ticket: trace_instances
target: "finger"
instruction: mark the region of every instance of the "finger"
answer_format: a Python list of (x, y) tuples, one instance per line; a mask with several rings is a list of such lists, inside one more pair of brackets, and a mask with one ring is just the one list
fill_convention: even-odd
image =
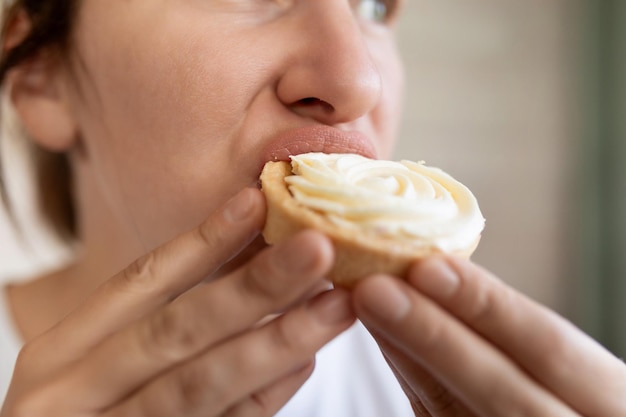
[(422, 292), (482, 335), (511, 357), (534, 377), (584, 415), (597, 415), (599, 409), (607, 415), (626, 415), (626, 403), (623, 399), (626, 388), (626, 366), (597, 343), (560, 316), (513, 290), (486, 271), (468, 261), (451, 258), (437, 257), (420, 262), (410, 271), (409, 282)]
[(274, 416), (293, 396), (312, 374), (314, 367), (314, 361), (311, 362), (295, 372), (260, 390), (250, 395), (227, 411), (222, 417), (255, 417)]
[(214, 416), (221, 414), (252, 394), (305, 366), (322, 346), (349, 327), (354, 321), (348, 294), (343, 290), (332, 290), (317, 297), (309, 303), (284, 315), (262, 327), (218, 346), (197, 358), (161, 376), (105, 415), (118, 417), (131, 416), (149, 416), (154, 417), (178, 415), (190, 415)]
[(415, 415), (415, 417), (433, 417), (424, 406), (421, 401), (417, 400), (419, 401), (412, 401), (410, 402), (413, 412)]
[(49, 356), (53, 356), (59, 365), (81, 356), (85, 351), (116, 330), (163, 305), (209, 276), (249, 243), (259, 233), (266, 215), (263, 195), (256, 189), (244, 189), (221, 209), (214, 213), (199, 227), (177, 238), (143, 257), (103, 284), (85, 303), (39, 340), (34, 342), (46, 346), (63, 346), (52, 355), (41, 355), (41, 367), (46, 367)]
[(474, 415), (452, 393), (425, 369), (390, 342), (380, 333), (373, 331), (373, 335), (381, 349), (385, 358), (402, 386), (412, 405), (417, 416), (422, 417), (436, 417), (459, 416), (470, 417)]
[[(372, 329), (368, 329), (373, 336), (380, 348), (384, 358), (395, 376), (408, 399), (412, 407), (414, 413), (416, 417), (433, 417), (424, 404), (422, 400), (416, 391), (399, 370), (392, 359), (394, 355), (388, 355), (388, 353), (386, 352), (397, 349), (392, 344), (385, 340), (384, 336), (381, 335)], [(423, 369), (422, 372), (426, 372)]]
[(496, 348), (431, 301), (414, 290), (406, 283), (392, 277), (376, 276), (362, 281), (354, 290), (354, 302), (357, 316), (369, 327), (384, 335), (386, 339), (427, 370), (470, 409), (481, 417), (494, 417), (506, 415), (525, 415), (573, 417), (578, 415), (541, 387)]
[(386, 340), (384, 335), (383, 335), (375, 329), (366, 327), (378, 345), (385, 360), (395, 376), (408, 399), (412, 407), (416, 417), (432, 417), (430, 413), (424, 405), (421, 398), (417, 395), (416, 391), (407, 381), (399, 370), (395, 365), (393, 360), (393, 354), (387, 354), (397, 349), (390, 342)]
[(69, 369), (62, 380), (55, 383), (59, 392), (73, 392), (85, 408), (99, 409), (113, 403), (170, 368), (253, 326), (266, 315), (281, 310), (306, 293), (319, 282), (332, 266), (333, 254), (332, 244), (324, 235), (310, 231), (305, 231), (286, 242), (266, 250), (244, 267), (227, 277), (196, 288), (185, 294), (169, 305), (109, 338)]

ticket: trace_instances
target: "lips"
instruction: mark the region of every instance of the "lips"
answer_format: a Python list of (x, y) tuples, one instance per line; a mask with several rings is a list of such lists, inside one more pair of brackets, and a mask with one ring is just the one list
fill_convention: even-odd
[(262, 166), (268, 161), (288, 161), (290, 156), (311, 152), (336, 153), (355, 153), (370, 158), (376, 158), (377, 154), (376, 150), (371, 140), (365, 134), (355, 131), (344, 131), (328, 126), (317, 125), (290, 130), (272, 139), (260, 154), (261, 159), (260, 166)]

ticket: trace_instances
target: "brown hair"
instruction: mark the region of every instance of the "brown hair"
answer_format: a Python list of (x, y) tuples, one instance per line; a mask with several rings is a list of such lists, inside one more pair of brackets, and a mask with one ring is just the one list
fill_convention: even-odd
[[(17, 0), (4, 7), (3, 13), (2, 32), (3, 38), (18, 13), (25, 12), (31, 23), (31, 30), (21, 43), (10, 49), (2, 52), (0, 59), (0, 85), (4, 84), (8, 72), (13, 68), (27, 61), (45, 49), (52, 50), (61, 54), (66, 53), (69, 47), (73, 23), (79, 0)], [(54, 153), (33, 145), (32, 155), (35, 163), (36, 193), (39, 205), (44, 217), (59, 236), (67, 240), (76, 237), (76, 222), (72, 195), (71, 172), (67, 156), (61, 153)], [(11, 213), (11, 207), (3, 180), (0, 163), (0, 196)]]

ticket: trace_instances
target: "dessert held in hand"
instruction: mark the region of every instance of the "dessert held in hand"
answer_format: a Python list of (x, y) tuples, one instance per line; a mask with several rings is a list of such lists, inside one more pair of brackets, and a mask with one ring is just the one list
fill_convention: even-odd
[(267, 162), (261, 175), (261, 185), (268, 202), (268, 214), (264, 235), (268, 243), (277, 243), (303, 229), (312, 228), (322, 231), (332, 239), (336, 248), (335, 266), (329, 277), (337, 284), (351, 286), (360, 278), (375, 273), (386, 273), (403, 276), (412, 262), (435, 252), (440, 252), (469, 257), (478, 245), (485, 222), (475, 197), (468, 188), (443, 171), (417, 162), (376, 160), (353, 154), (306, 153), (290, 157), (291, 161)]

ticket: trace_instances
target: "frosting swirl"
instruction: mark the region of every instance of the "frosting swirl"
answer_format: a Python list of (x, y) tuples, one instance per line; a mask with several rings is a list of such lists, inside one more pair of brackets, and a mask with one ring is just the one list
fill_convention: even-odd
[(475, 198), (469, 189), (440, 169), (425, 166), (423, 162), (374, 160), (355, 154), (339, 154), (307, 153), (291, 157), (293, 175), (284, 178), (292, 195), (299, 203), (324, 215), (332, 222), (343, 227), (357, 228), (376, 235), (391, 236), (409, 241), (417, 246), (434, 247), (446, 252), (466, 249), (477, 241), (484, 227), (484, 219)]

